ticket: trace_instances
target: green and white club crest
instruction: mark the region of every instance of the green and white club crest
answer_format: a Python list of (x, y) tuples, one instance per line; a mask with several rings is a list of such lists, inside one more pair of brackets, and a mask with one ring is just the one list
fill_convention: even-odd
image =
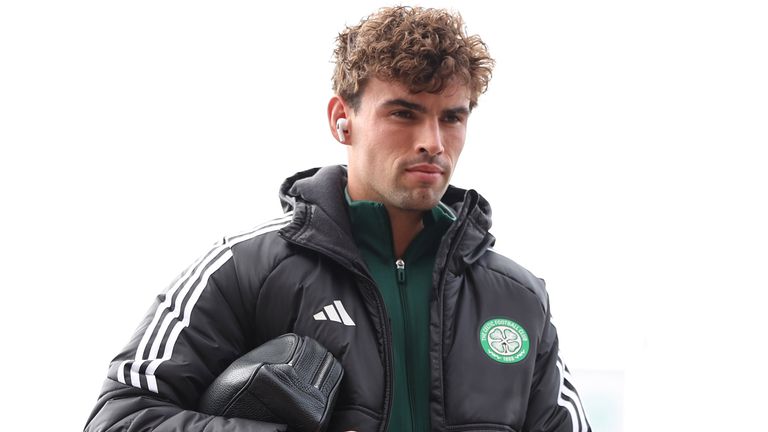
[(516, 363), (523, 360), (528, 355), (530, 342), (526, 331), (522, 326), (515, 322), (505, 318), (494, 318), (485, 322), (481, 328), (479, 336), (481, 345), (487, 355), (492, 359), (501, 363)]

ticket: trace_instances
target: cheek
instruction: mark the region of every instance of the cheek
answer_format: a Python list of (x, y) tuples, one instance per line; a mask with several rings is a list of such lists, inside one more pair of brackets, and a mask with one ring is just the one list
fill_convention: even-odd
[(446, 152), (451, 159), (455, 162), (459, 157), (463, 149), (465, 141), (465, 133), (456, 133), (448, 143), (446, 143)]

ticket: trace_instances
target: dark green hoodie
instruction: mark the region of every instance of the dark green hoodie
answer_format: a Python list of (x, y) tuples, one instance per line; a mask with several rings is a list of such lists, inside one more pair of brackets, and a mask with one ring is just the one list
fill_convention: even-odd
[(432, 277), (436, 253), (442, 237), (455, 218), (450, 209), (442, 204), (425, 213), (423, 219), (423, 228), (410, 244), (402, 257), (395, 257), (389, 216), (383, 204), (369, 201), (352, 201), (347, 193), (348, 208), (354, 236), (363, 258), (382, 295), (391, 324), (393, 347), (394, 373), (392, 410), (387, 430), (400, 432), (429, 430), (429, 390), (430, 374), (428, 358), (429, 346), (429, 304), (433, 284)]

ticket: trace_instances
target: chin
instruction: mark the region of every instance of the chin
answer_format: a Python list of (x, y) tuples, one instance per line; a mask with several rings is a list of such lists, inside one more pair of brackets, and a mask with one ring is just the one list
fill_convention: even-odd
[(399, 201), (398, 206), (399, 207), (405, 210), (422, 211), (427, 211), (437, 206), (442, 195), (437, 193), (437, 191), (427, 190), (428, 191), (421, 190), (408, 194)]

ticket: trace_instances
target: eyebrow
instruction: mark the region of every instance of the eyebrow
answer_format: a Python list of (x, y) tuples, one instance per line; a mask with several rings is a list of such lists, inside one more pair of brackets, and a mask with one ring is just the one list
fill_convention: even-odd
[[(380, 105), (385, 107), (390, 106), (398, 106), (402, 107), (418, 112), (422, 113), (426, 113), (427, 109), (422, 105), (399, 98), (387, 100)], [(470, 111), (467, 107), (461, 106), (459, 107), (451, 108), (443, 110), (442, 114), (447, 114), (456, 115), (461, 114), (468, 115)]]
[(470, 111), (467, 107), (457, 107), (455, 108), (447, 109), (443, 112), (444, 114), (457, 115), (469, 115)]
[(426, 113), (427, 109), (422, 105), (398, 98), (399, 99), (394, 99), (388, 100), (380, 105), (386, 107), (389, 106), (398, 106), (422, 113)]

